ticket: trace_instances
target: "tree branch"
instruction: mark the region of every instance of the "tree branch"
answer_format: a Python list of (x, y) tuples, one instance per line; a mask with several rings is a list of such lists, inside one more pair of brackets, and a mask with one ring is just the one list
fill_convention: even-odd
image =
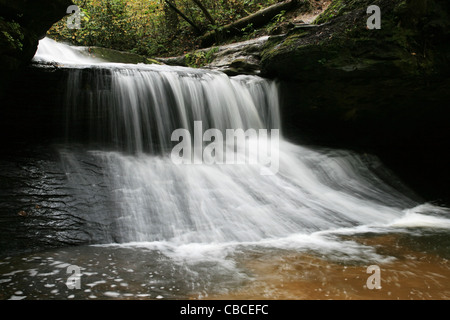
[(215, 19), (212, 17), (208, 10), (203, 4), (200, 0), (193, 0), (194, 3), (201, 9), (205, 16), (210, 22), (212, 25), (216, 25)]
[(202, 32), (200, 28), (190, 19), (183, 13), (172, 3), (168, 0), (164, 0), (164, 1), (168, 6), (193, 27), (197, 34), (201, 34)]

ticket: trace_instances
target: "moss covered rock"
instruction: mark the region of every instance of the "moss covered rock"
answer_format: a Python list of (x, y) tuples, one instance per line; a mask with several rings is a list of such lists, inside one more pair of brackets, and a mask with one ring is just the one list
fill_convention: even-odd
[[(286, 136), (307, 143), (353, 148), (366, 152), (373, 152), (383, 156), (383, 160), (397, 169), (400, 173), (404, 170), (403, 178), (421, 177), (425, 192), (433, 186), (441, 190), (447, 190), (450, 179), (447, 168), (450, 158), (444, 150), (450, 150), (449, 110), (450, 92), (450, 2), (446, 0), (334, 0), (325, 12), (317, 18), (314, 25), (297, 27), (286, 35), (271, 38), (267, 43), (262, 54), (262, 74), (285, 81), (282, 86), (283, 107), (282, 114)], [(381, 29), (368, 29), (368, 5), (378, 5), (381, 10)]]
[[(297, 28), (285, 36), (271, 40), (263, 53), (262, 63), (265, 74), (287, 79), (304, 79), (305, 74), (299, 75), (305, 71), (315, 70), (312, 77), (318, 72), (336, 77), (340, 77), (349, 73), (361, 75), (370, 73), (386, 77), (394, 70), (404, 75), (419, 76), (426, 74), (444, 73), (448, 71), (449, 34), (450, 30), (449, 2), (444, 0), (335, 0), (316, 20), (317, 27)], [(381, 9), (381, 20), (382, 26), (380, 30), (369, 30), (366, 25), (369, 16), (366, 12), (368, 5), (377, 4)]]
[(128, 52), (119, 51), (111, 49), (99, 47), (86, 47), (86, 54), (92, 57), (101, 59), (109, 62), (131, 64), (161, 64), (161, 63), (153, 59), (147, 57), (132, 53)]

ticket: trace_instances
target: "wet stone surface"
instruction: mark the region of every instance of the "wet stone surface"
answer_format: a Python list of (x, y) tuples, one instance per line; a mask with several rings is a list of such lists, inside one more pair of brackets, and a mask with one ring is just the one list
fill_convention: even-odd
[(72, 176), (71, 170), (65, 166), (63, 150), (49, 146), (17, 147), (4, 150), (0, 158), (0, 257), (13, 253), (27, 252), (62, 246), (102, 242), (110, 240), (106, 235), (111, 222), (103, 220), (108, 209), (108, 201), (101, 191), (106, 187), (92, 182), (100, 181), (101, 169), (97, 167), (87, 157), (83, 163), (91, 174), (92, 181), (81, 181)]
[(243, 283), (245, 276), (237, 272), (228, 272), (216, 262), (205, 262), (193, 265), (178, 263), (156, 250), (137, 248), (86, 246), (51, 250), (44, 252), (4, 258), (0, 262), (0, 300), (10, 299), (15, 300), (25, 299), (29, 300), (42, 299), (60, 300), (73, 299), (99, 299), (103, 300), (112, 299), (155, 299), (179, 299), (207, 297), (211, 292), (224, 293), (223, 288), (234, 287)]

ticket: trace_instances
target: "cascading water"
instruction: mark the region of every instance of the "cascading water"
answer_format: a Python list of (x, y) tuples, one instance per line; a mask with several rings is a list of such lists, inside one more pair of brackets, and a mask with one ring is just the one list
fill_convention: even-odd
[[(179, 67), (113, 64), (82, 57), (71, 48), (45, 39), (41, 44), (35, 59), (59, 62), (69, 68), (66, 96), (67, 146), (79, 143), (77, 149), (67, 147), (60, 153), (70, 182), (102, 193), (108, 200), (108, 207), (96, 210), (99, 206), (94, 197), (89, 205), (92, 209), (84, 219), (102, 224), (104, 237), (112, 242), (156, 249), (175, 259), (189, 264), (193, 261), (217, 261), (226, 266), (230, 248), (274, 248), (296, 250), (311, 250), (322, 254), (341, 252), (340, 258), (357, 260), (381, 257), (368, 247), (351, 241), (340, 240), (337, 235), (364, 233), (387, 233), (410, 227), (450, 228), (447, 209), (427, 204), (420, 205), (381, 178), (388, 174), (376, 157), (335, 150), (316, 150), (292, 144), (282, 137), (279, 143), (279, 170), (273, 175), (262, 175), (261, 170), (267, 163), (233, 165), (219, 164), (174, 164), (170, 152), (176, 144), (170, 137), (176, 129), (184, 128), (194, 133), (194, 122), (201, 121), (204, 130), (214, 128), (224, 132), (228, 129), (281, 129), (278, 90), (276, 82), (253, 76), (228, 77), (224, 73)], [(227, 150), (248, 161), (249, 155), (239, 147)], [(92, 166), (85, 166), (87, 156), (95, 164), (96, 172), (93, 177)], [(48, 56), (59, 51), (63, 56)]]
[[(92, 58), (83, 58), (69, 47), (45, 39), (37, 53), (37, 57), (47, 56), (49, 52), (62, 52), (62, 58), (55, 56), (53, 60), (65, 63), (66, 51), (72, 51), (73, 58), (68, 63), (91, 65), (93, 69), (73, 68), (68, 79), (66, 102), (68, 142), (75, 142), (82, 137), (95, 151), (90, 152), (104, 165), (105, 175), (117, 212), (111, 213), (111, 217), (117, 224), (110, 237), (121, 243), (163, 241), (179, 244), (200, 243), (254, 242), (288, 237), (294, 235), (310, 235), (316, 232), (363, 226), (385, 226), (405, 216), (407, 210), (419, 205), (385, 183), (371, 171), (370, 166), (381, 166), (374, 157), (362, 157), (343, 151), (316, 151), (292, 144), (282, 138), (279, 148), (279, 173), (266, 176), (260, 174), (260, 165), (194, 165), (173, 163), (169, 153), (176, 144), (170, 139), (175, 129), (184, 128), (194, 132), (194, 121), (201, 121), (204, 130), (214, 128), (224, 133), (228, 129), (280, 129), (278, 88), (275, 82), (252, 76), (227, 77), (224, 73), (178, 67), (93, 63)], [(243, 148), (231, 151), (244, 158), (249, 158)]]

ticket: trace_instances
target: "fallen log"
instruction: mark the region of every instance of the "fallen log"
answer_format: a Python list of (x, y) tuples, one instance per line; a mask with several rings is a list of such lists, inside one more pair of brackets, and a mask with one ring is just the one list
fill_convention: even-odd
[(299, 0), (286, 0), (259, 11), (255, 13), (224, 26), (217, 30), (211, 31), (200, 37), (200, 46), (204, 48), (211, 46), (215, 43), (222, 41), (228, 38), (243, 33), (242, 29), (246, 28), (247, 26), (251, 25), (255, 28), (261, 27), (270, 22), (274, 17), (282, 12), (291, 10), (299, 4)]

